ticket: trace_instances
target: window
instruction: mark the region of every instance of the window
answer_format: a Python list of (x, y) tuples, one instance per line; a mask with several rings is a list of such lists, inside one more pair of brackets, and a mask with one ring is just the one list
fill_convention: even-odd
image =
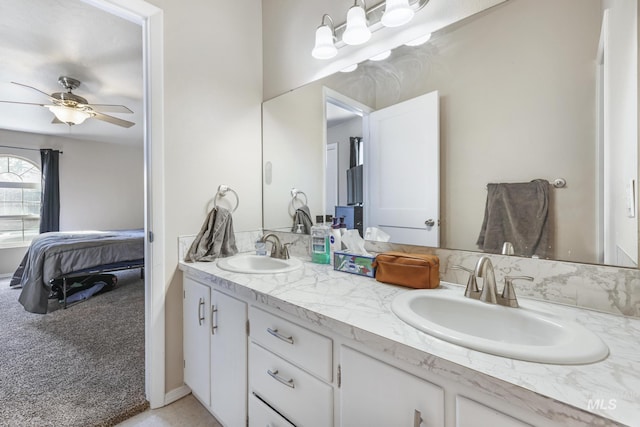
[(39, 167), (29, 160), (15, 156), (0, 154), (0, 247), (18, 243), (28, 242), (39, 233), (41, 194), (41, 172)]

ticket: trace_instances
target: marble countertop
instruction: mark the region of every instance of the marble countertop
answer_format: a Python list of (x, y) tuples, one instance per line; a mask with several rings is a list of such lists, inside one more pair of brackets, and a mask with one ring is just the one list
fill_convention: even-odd
[[(521, 305), (548, 311), (563, 318), (576, 321), (600, 336), (610, 349), (610, 355), (603, 361), (594, 364), (573, 366), (551, 365), (515, 360), (487, 354), (448, 343), (417, 330), (400, 320), (390, 309), (394, 297), (411, 289), (379, 283), (373, 279), (335, 271), (329, 266), (303, 262), (303, 268), (289, 273), (257, 275), (234, 273), (219, 269), (215, 263), (180, 263), (180, 269), (203, 281), (215, 284), (241, 296), (273, 307), (357, 341), (375, 350), (384, 352), (413, 365), (418, 366), (549, 418), (573, 424), (596, 425), (638, 425), (640, 421), (640, 319), (612, 315), (560, 305), (519, 298)], [(441, 286), (464, 292), (462, 287), (442, 282)]]

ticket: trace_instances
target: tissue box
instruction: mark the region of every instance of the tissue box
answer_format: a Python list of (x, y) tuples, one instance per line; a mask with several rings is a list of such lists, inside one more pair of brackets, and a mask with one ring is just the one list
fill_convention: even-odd
[(376, 258), (372, 256), (358, 255), (351, 254), (347, 252), (336, 252), (334, 254), (334, 270), (360, 275), (373, 278), (375, 275), (375, 270), (372, 264)]

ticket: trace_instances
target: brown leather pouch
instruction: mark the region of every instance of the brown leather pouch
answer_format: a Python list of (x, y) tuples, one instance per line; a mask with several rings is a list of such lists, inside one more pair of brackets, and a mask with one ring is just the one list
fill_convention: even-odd
[(375, 277), (377, 281), (409, 287), (413, 288), (428, 289), (438, 288), (440, 282), (439, 275), (439, 258), (434, 255), (396, 252), (386, 252), (377, 255), (373, 265), (376, 269)]

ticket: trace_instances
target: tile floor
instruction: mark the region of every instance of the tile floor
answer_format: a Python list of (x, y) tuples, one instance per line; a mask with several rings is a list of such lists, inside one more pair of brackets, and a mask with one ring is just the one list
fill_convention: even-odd
[(147, 410), (117, 425), (117, 427), (183, 427), (187, 426), (192, 427), (222, 427), (212, 415), (211, 415), (191, 394), (171, 404), (159, 409)]

